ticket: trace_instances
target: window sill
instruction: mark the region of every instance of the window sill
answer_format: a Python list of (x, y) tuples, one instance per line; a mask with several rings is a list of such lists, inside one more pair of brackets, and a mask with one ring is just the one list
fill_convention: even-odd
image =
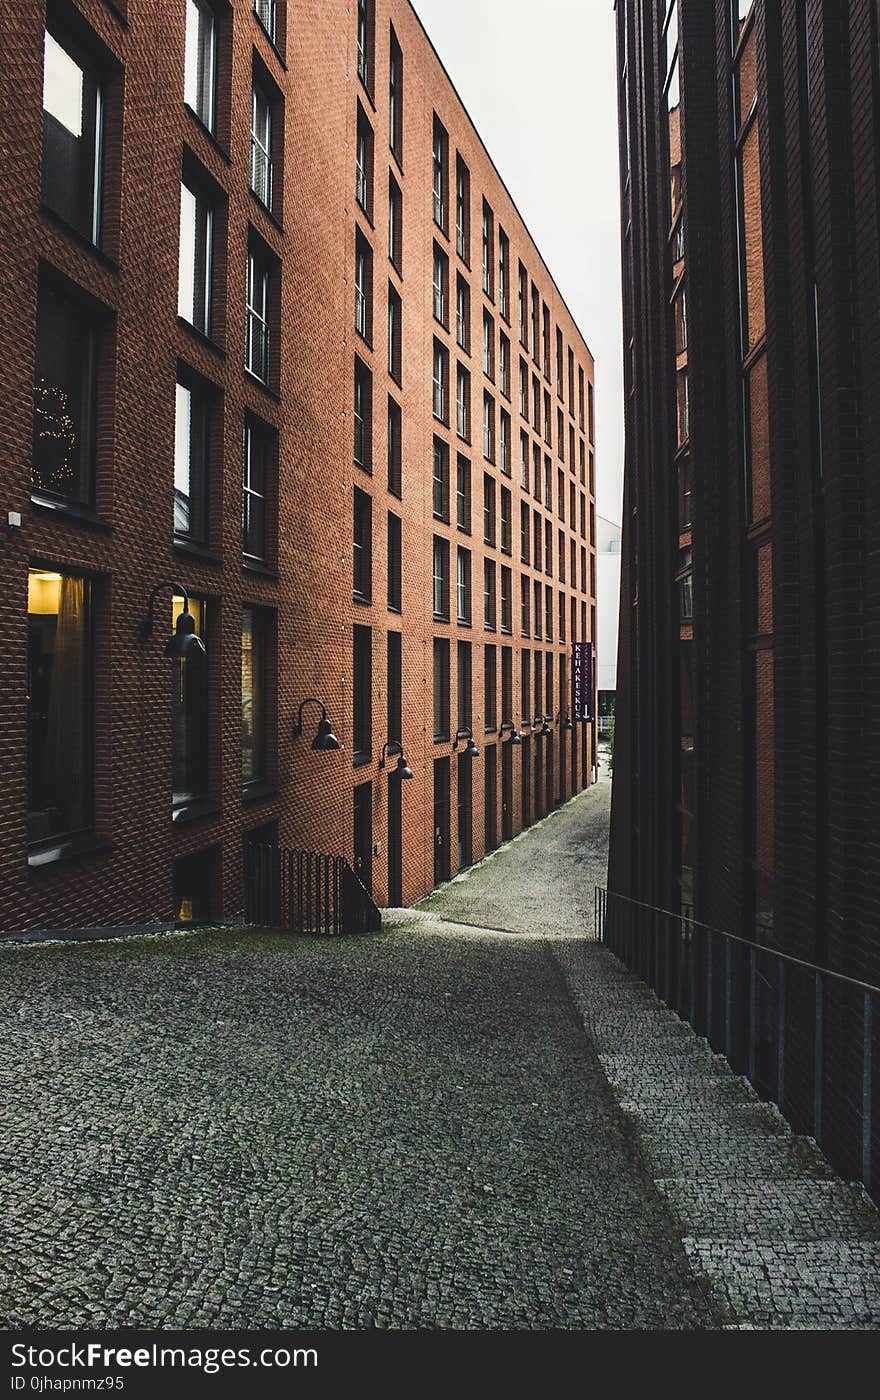
[(433, 737), (434, 744), (449, 743), (451, 740), (451, 734), (435, 734)]
[(354, 754), (353, 761), (353, 768), (359, 768), (364, 767), (372, 762), (372, 755), (368, 753), (359, 752)]
[(265, 27), (255, 8), (253, 12), (258, 25), (259, 31), (264, 37), (270, 47), (283, 71), (287, 73), (287, 64), (273, 37)]
[(185, 101), (184, 108), (190, 115), (195, 124), (228, 165), (233, 164), (229, 153), (216, 136), (207, 126), (198, 113)]
[(34, 509), (63, 520), (90, 528), (106, 532), (111, 530), (111, 525), (88, 508), (77, 504), (48, 496), (38, 492), (31, 492), (31, 502)]
[(208, 334), (179, 314), (176, 319), (178, 326), (199, 343), (206, 347), (215, 354), (225, 359), (226, 353), (223, 347)]
[(353, 595), (353, 604), (363, 607), (372, 607), (372, 598), (360, 593), (355, 592)]
[(245, 365), (244, 372), (246, 380), (257, 386), (267, 395), (276, 402), (281, 402), (281, 398), (280, 394)]
[(43, 843), (30, 849), (28, 857), (28, 865), (32, 870), (74, 861), (109, 853), (113, 848), (110, 841), (92, 832), (88, 832)]
[(223, 561), (222, 557), (194, 541), (181, 537), (174, 537), (173, 546), (175, 551), (199, 561), (217, 567), (222, 567)]
[(267, 579), (273, 581), (277, 581), (278, 577), (277, 570), (270, 566), (254, 558), (244, 556), (242, 559), (242, 569), (247, 572)]
[(387, 606), (387, 610), (392, 613), (398, 616), (402, 614), (402, 607), (399, 605), (388, 603)]
[(449, 621), (448, 615), (443, 615), (435, 613), (433, 615), (433, 622), (448, 625)]
[(356, 468), (367, 476), (372, 477), (372, 467), (371, 463), (366, 463), (359, 461), (356, 458), (352, 460), (355, 467)]
[(242, 805), (249, 804), (264, 800), (270, 800), (278, 796), (278, 789), (276, 785), (265, 781), (253, 781), (242, 786)]
[(40, 209), (55, 225), (108, 268), (116, 274), (119, 270), (119, 263), (111, 257), (87, 235), (83, 233), (45, 202), (41, 200)]
[(182, 825), (219, 814), (221, 810), (221, 804), (216, 799), (203, 797), (185, 801), (178, 805), (174, 806), (172, 813), (172, 822), (176, 825)]

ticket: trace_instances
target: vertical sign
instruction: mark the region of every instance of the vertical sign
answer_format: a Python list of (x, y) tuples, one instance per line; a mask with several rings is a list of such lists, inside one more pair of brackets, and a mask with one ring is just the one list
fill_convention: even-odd
[(572, 643), (572, 675), (571, 718), (573, 722), (593, 720), (593, 696), (594, 692), (593, 675), (593, 646), (591, 640)]

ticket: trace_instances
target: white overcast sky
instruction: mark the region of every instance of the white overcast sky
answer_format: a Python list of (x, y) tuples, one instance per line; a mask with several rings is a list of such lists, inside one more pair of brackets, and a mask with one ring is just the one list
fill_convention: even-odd
[(413, 4), (593, 353), (596, 367), (597, 512), (617, 522), (621, 519), (623, 443), (618, 159), (613, 0), (465, 0), (413, 0)]

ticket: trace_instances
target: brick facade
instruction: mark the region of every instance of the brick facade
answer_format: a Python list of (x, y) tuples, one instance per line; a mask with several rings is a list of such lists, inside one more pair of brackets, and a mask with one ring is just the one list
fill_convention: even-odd
[[(483, 855), (486, 754), (501, 738), (484, 719), (484, 645), (497, 647), (497, 719), (520, 720), (521, 649), (553, 659), (552, 719), (570, 703), (560, 692), (560, 667), (573, 641), (594, 635), (592, 357), (412, 8), (402, 0), (368, 4), (368, 81), (358, 75), (358, 7), (336, 0), (276, 6), (273, 43), (248, 0), (216, 4), (216, 129), (212, 135), (184, 101), (186, 5), (149, 0), (49, 0), (49, 27), (97, 65), (104, 95), (100, 246), (77, 234), (42, 201), (44, 15), (39, 5), (5, 9), (2, 21), (7, 76), (0, 219), (4, 280), (0, 340), (6, 414), (4, 511), (18, 511), (22, 524), (6, 532), (0, 610), (0, 742), (4, 753), (0, 822), (0, 930), (166, 924), (175, 917), (174, 863), (208, 850), (211, 916), (235, 919), (242, 912), (242, 841), (263, 827), (284, 844), (354, 855), (353, 788), (371, 782), (372, 885), (378, 903), (388, 900), (388, 770), (378, 768), (384, 740), (400, 737), (415, 779), (402, 785), (401, 900), (409, 903), (434, 886), (433, 760), (450, 756), (450, 871), (457, 869), (456, 769), (452, 741), (434, 742), (432, 638), (449, 638), (454, 735), (457, 641), (472, 646), (473, 805), (471, 859)], [(31, 567), (82, 574), (93, 586), (94, 846), (41, 854), (28, 840), (27, 585)], [(31, 468), (38, 287), (56, 277), (83, 297), (98, 326), (95, 499), (79, 513), (34, 495)], [(161, 648), (171, 629), (171, 587), (159, 594), (152, 640), (137, 635), (152, 588), (168, 580), (207, 602), (209, 802), (171, 821), (172, 667)], [(174, 538), (175, 374), (210, 392), (207, 537), (197, 550)], [(209, 194), (213, 217), (213, 313), (208, 337), (176, 315), (182, 171)], [(267, 661), (266, 759), (263, 783), (242, 790), (241, 613), (246, 606), (263, 610), (274, 638)], [(277, 477), (268, 483), (269, 541), (264, 567), (242, 558), (242, 437), (245, 420), (277, 432)], [(268, 388), (244, 368), (248, 248), (255, 248), (272, 266)], [(553, 802), (591, 781), (595, 752), (592, 726), (565, 732), (560, 721), (542, 747), (554, 757)], [(353, 627), (372, 629), (372, 751), (362, 766), (353, 764)], [(272, 213), (249, 187), (253, 76), (273, 98)], [(352, 525), (355, 487), (372, 501), (372, 602), (352, 601)], [(538, 294), (541, 344), (547, 307), (549, 374), (520, 343), (516, 312), (520, 261)], [(355, 356), (372, 374), (372, 471), (353, 462)], [(552, 590), (553, 638), (521, 636), (520, 573)], [(552, 527), (552, 574), (519, 561), (520, 501)], [(511, 568), (512, 632), (483, 626), (483, 559), (494, 560), (499, 614), (501, 566)], [(372, 329), (369, 342), (355, 331), (355, 231), (372, 248)], [(433, 113), (448, 133), (446, 230), (434, 225), (432, 203)], [(401, 736), (387, 734), (387, 633), (402, 633)], [(432, 616), (433, 536), (450, 541), (451, 621)], [(432, 446), (435, 435), (449, 445), (450, 522), (432, 518)], [(402, 134), (398, 160), (388, 147), (391, 26), (402, 63)], [(312, 752), (316, 710), (306, 709), (303, 737), (291, 733), (300, 702), (313, 695), (324, 704), (342, 750)], [(402, 521), (401, 611), (387, 609), (387, 512)], [(371, 132), (373, 174), (369, 214), (355, 200), (358, 109)], [(387, 489), (387, 396), (402, 409), (402, 494)], [(469, 169), (470, 260), (456, 256), (456, 155)], [(449, 424), (432, 417), (432, 347), (435, 338), (448, 350)], [(456, 549), (471, 550), (471, 626), (455, 623)], [(454, 474), (459, 450), (471, 464), (471, 533), (456, 527)], [(461, 360), (472, 379), (470, 443), (455, 433), (455, 365)], [(449, 262), (446, 327), (432, 316), (432, 252), (435, 240)], [(541, 500), (519, 486), (520, 431), (541, 451)], [(520, 356), (539, 385), (542, 431), (519, 415)], [(402, 299), (400, 373), (388, 373), (388, 287)], [(403, 196), (400, 267), (388, 256), (389, 176)], [(456, 346), (455, 285), (460, 273), (470, 286), (469, 355)], [(484, 200), (493, 212), (492, 294), (482, 291), (481, 226)], [(495, 399), (495, 461), (483, 457), (482, 406), (486, 391)], [(510, 831), (522, 826), (520, 765), (525, 746), (513, 749)], [(495, 484), (495, 545), (483, 542), (483, 474)], [(499, 312), (500, 229), (509, 239), (508, 323)], [(501, 715), (502, 651), (512, 648), (514, 714)], [(494, 377), (482, 374), (483, 310), (494, 322)], [(501, 486), (511, 491), (511, 553), (500, 551)], [(556, 334), (574, 358), (574, 397), (565, 365), (557, 397)], [(500, 469), (500, 408), (510, 414), (510, 475)], [(510, 340), (509, 400), (499, 388), (499, 333)], [(502, 838), (502, 760), (497, 758), (495, 829)], [(552, 505), (544, 500), (544, 457), (551, 463)], [(558, 532), (565, 538), (565, 582), (559, 577)], [(550, 442), (544, 438), (544, 393), (550, 397)], [(563, 472), (564, 520), (556, 487)], [(567, 628), (559, 638), (560, 594)]]

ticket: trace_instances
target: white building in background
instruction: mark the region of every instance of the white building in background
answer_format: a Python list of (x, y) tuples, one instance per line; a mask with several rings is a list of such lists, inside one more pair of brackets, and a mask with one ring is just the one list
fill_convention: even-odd
[(621, 526), (598, 515), (597, 520), (597, 594), (598, 616), (597, 657), (597, 680), (599, 715), (599, 735), (607, 732), (609, 721), (614, 712), (617, 657), (621, 551)]

